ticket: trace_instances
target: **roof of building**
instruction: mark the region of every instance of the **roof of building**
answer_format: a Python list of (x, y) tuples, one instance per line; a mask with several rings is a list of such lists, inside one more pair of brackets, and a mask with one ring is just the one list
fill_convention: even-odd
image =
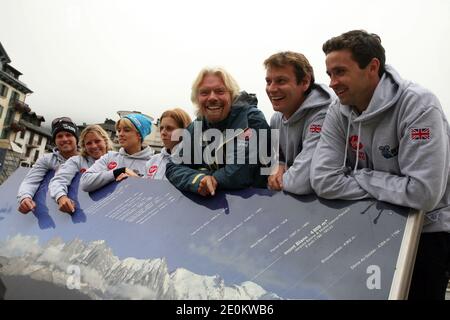
[(26, 84), (22, 82), (5, 72), (0, 70), (0, 79), (7, 83), (13, 87), (17, 90), (25, 94), (29, 94), (34, 92), (28, 88)]
[(19, 124), (23, 125), (28, 129), (42, 135), (48, 137), (46, 138), (51, 138), (51, 131), (48, 129), (44, 127), (37, 126), (29, 122), (22, 119), (19, 122)]
[[(25, 94), (33, 93), (33, 91), (29, 89), (25, 83), (21, 82), (18, 78), (22, 73), (18, 70), (10, 65), (11, 60), (0, 42), (0, 61), (5, 65), (4, 70), (0, 70), (0, 79), (13, 87), (17, 90)], [(14, 76), (10, 75), (8, 72), (12, 73)]]
[(0, 61), (4, 63), (10, 63), (11, 61), (8, 55), (2, 45), (0, 41)]
[(13, 73), (15, 78), (18, 79), (19, 76), (23, 74), (18, 70), (9, 64), (7, 64), (6, 67), (6, 69), (12, 73)]

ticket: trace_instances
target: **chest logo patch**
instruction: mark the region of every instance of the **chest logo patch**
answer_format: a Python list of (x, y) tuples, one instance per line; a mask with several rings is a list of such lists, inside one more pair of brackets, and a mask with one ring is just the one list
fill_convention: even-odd
[(378, 149), (379, 149), (381, 153), (384, 158), (389, 159), (394, 157), (398, 155), (398, 147), (391, 149), (392, 148), (388, 145), (383, 145), (385, 146), (379, 146)]
[(156, 172), (158, 168), (158, 166), (156, 165), (152, 165), (148, 170), (148, 176), (150, 176), (150, 177), (154, 175)]
[(117, 167), (117, 163), (114, 161), (112, 161), (108, 163), (107, 168), (110, 170), (112, 170), (116, 168)]
[(364, 146), (363, 145), (360, 141), (359, 145), (359, 149), (358, 147), (358, 136), (356, 135), (354, 135), (349, 138), (349, 142), (352, 148), (353, 149), (355, 150), (360, 149), (359, 150), (363, 149)]
[(317, 124), (311, 124), (309, 128), (310, 133), (320, 133), (321, 131), (322, 126)]

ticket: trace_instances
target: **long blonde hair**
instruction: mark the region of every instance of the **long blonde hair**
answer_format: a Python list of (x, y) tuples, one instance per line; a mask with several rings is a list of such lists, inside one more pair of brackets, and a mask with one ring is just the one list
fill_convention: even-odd
[(81, 150), (81, 152), (80, 152), (82, 156), (87, 157), (88, 155), (87, 151), (85, 147), (85, 138), (87, 134), (91, 132), (99, 134), (105, 142), (107, 151), (113, 150), (112, 149), (112, 143), (108, 135), (104, 129), (101, 126), (97, 125), (89, 125), (81, 132), (79, 142), (79, 146)]

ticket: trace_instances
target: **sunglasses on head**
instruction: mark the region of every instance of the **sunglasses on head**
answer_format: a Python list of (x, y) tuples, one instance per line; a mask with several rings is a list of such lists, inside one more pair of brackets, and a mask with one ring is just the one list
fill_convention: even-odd
[(61, 117), (54, 119), (52, 122), (52, 126), (56, 125), (58, 123), (64, 122), (68, 122), (73, 123), (72, 119), (68, 117)]

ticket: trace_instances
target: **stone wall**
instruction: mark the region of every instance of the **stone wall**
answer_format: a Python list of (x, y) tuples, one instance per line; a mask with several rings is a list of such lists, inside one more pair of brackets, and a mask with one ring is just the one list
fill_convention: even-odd
[(15, 152), (12, 150), (4, 149), (0, 149), (0, 185), (19, 167), (20, 161), (20, 154)]

